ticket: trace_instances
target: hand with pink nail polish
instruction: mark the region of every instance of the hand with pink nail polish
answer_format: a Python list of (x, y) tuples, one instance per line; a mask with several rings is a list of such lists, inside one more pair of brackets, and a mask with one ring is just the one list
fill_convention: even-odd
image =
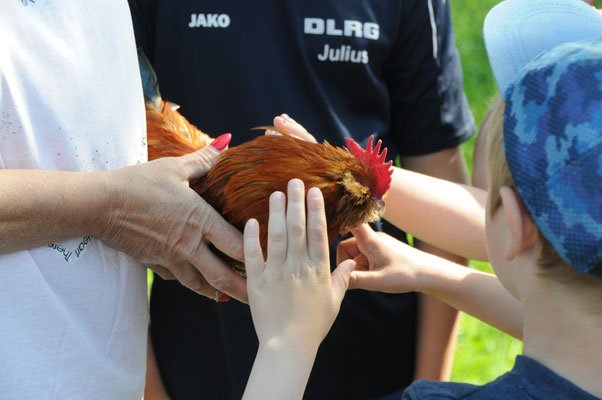
[(107, 199), (106, 212), (101, 215), (96, 236), (106, 244), (130, 255), (147, 265), (165, 279), (175, 278), (190, 289), (213, 299), (217, 290), (231, 296), (243, 301), (247, 300), (246, 282), (209, 249), (209, 243), (231, 258), (242, 261), (243, 257), (242, 234), (190, 188), (190, 181), (205, 175), (221, 152), (227, 148), (231, 135), (223, 134), (201, 150), (179, 157), (166, 157), (142, 164), (99, 174), (99, 181), (104, 184)]

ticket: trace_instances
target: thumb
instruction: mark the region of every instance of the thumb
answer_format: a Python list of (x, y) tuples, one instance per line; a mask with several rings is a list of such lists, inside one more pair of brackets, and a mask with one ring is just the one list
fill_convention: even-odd
[(380, 273), (372, 271), (352, 271), (349, 281), (349, 289), (362, 289), (374, 291), (381, 291), (382, 281)]
[(359, 228), (351, 230), (351, 232), (355, 238), (357, 242), (358, 247), (362, 253), (369, 258), (372, 255), (378, 251), (378, 247), (379, 240), (376, 234), (372, 228), (367, 224), (362, 224)]
[(195, 152), (182, 157), (181, 158), (183, 161), (186, 172), (189, 179), (198, 178), (205, 175), (213, 165), (221, 152), (227, 148), (232, 136), (230, 133), (225, 133), (217, 138), (209, 145)]
[(355, 267), (356, 263), (352, 260), (346, 260), (337, 266), (337, 268), (333, 271), (332, 276), (332, 284), (336, 299), (341, 302), (349, 285), (349, 281), (351, 273)]

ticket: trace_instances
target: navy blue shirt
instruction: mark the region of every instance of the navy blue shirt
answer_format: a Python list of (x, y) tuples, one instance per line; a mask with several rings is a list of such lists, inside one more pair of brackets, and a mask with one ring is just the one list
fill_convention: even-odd
[(513, 369), (490, 383), (480, 386), (462, 383), (419, 381), (411, 385), (403, 394), (402, 400), (454, 400), (458, 399), (473, 400), (553, 400), (601, 400), (596, 397), (584, 391), (566, 379), (560, 376), (540, 363), (528, 357), (518, 355)]
[[(319, 140), (342, 146), (347, 135), (364, 144), (373, 132), (388, 145), (389, 157), (427, 154), (459, 145), (474, 133), (474, 122), (463, 91), (460, 62), (454, 39), (448, 1), (436, 0), (271, 0), (255, 1), (177, 0), (130, 0), (137, 39), (155, 68), (163, 97), (180, 105), (183, 116), (214, 137), (224, 132), (233, 133), (233, 146), (264, 132), (249, 131), (254, 126), (271, 124), (273, 116), (286, 112), (300, 122)], [(166, 282), (156, 276), (151, 299), (151, 334), (162, 378), (173, 399), (239, 399), (242, 395), (258, 347), (248, 306), (233, 301), (218, 305), (181, 287), (177, 282)], [(399, 391), (412, 382), (415, 354), (416, 294), (395, 295), (352, 290), (347, 294), (335, 324), (321, 347), (306, 390), (306, 399), (367, 399)], [(389, 225), (383, 229), (401, 239), (406, 236)]]

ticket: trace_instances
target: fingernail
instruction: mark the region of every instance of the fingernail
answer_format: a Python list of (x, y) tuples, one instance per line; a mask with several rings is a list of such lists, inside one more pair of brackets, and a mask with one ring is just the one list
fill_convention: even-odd
[(248, 220), (246, 224), (246, 230), (248, 233), (255, 234), (258, 232), (258, 221), (253, 218), (252, 218)]
[(284, 199), (285, 197), (284, 193), (280, 192), (281, 191), (276, 191), (271, 194), (270, 197), (272, 201), (279, 201)]
[(265, 134), (268, 135), (279, 135), (279, 133), (275, 131), (271, 130), (267, 130)]
[(221, 293), (218, 297), (218, 302), (226, 302), (230, 300), (231, 299), (230, 296), (224, 293)]
[(319, 188), (314, 187), (309, 190), (309, 197), (312, 198), (319, 198), (321, 194), (321, 192)]
[(288, 114), (284, 113), (283, 115), (282, 113), (282, 117), (286, 119), (286, 120), (290, 119), (290, 116)]
[(232, 135), (230, 133), (226, 133), (221, 135), (217, 138), (210, 144), (215, 150), (220, 151), (224, 150), (227, 147), (231, 140)]
[(302, 182), (301, 180), (295, 178), (290, 181), (290, 188), (294, 190), (299, 189), (301, 188)]
[(277, 117), (277, 119), (279, 119), (283, 124), (287, 124), (288, 122), (285, 118), (281, 117)]

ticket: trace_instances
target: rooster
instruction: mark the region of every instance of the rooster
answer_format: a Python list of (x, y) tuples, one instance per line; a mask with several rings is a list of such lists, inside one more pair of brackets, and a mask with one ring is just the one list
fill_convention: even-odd
[[(338, 236), (365, 223), (375, 222), (383, 215), (385, 207), (383, 197), (391, 185), (392, 161), (385, 162), (386, 148), (380, 154), (381, 140), (373, 147), (373, 135), (368, 141), (366, 150), (350, 138), (346, 139), (348, 149), (332, 146), (326, 141), (322, 144), (308, 142), (286, 134), (259, 136), (249, 142), (224, 150), (206, 176), (190, 181), (190, 187), (212, 206), (230, 223), (241, 231), (249, 218), (256, 218), (260, 226), (260, 242), (264, 253), (267, 247), (268, 203), (270, 194), (276, 191), (285, 192), (289, 179), (300, 178), (307, 188), (318, 187), (324, 196), (329, 244)], [(178, 156), (193, 152), (209, 144), (213, 139), (188, 122), (177, 110), (178, 106), (161, 99), (156, 76), (144, 54), (139, 51), (140, 68), (144, 88), (147, 125), (148, 160), (169, 156)], [(220, 254), (230, 265), (242, 271), (243, 265)]]

